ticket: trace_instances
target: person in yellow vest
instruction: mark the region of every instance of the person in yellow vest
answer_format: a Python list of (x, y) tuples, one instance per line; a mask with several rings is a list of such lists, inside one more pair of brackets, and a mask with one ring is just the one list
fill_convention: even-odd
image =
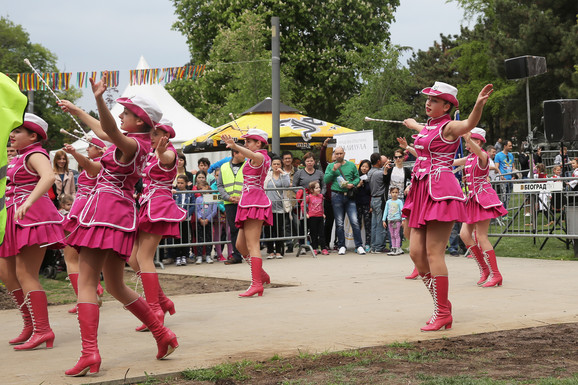
[(231, 241), (233, 248), (232, 258), (225, 262), (226, 265), (242, 263), (242, 257), (236, 246), (236, 242), (239, 230), (235, 225), (235, 220), (237, 211), (237, 207), (240, 199), (244, 179), (243, 177), (242, 168), (245, 162), (245, 157), (239, 151), (233, 150), (231, 160), (221, 166), (221, 170), (217, 182), (217, 187), (221, 198), (224, 202), (227, 225), (229, 226), (231, 235)]

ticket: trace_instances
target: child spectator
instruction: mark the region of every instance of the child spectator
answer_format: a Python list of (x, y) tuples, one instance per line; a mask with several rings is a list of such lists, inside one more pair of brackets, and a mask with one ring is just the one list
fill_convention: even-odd
[[(180, 239), (176, 239), (170, 240), (175, 244), (186, 244), (191, 242), (189, 237), (190, 219), (194, 212), (195, 205), (193, 194), (187, 189), (189, 182), (187, 176), (183, 174), (184, 175), (178, 175), (176, 179), (176, 189), (177, 193), (173, 194), (173, 198), (178, 206), (186, 210), (187, 212), (187, 216), (184, 221), (180, 224), (181, 235)], [(190, 252), (190, 246), (181, 246), (183, 247), (171, 248), (169, 250), (169, 254), (175, 261), (176, 266), (186, 266), (188, 257)]]
[(383, 224), (384, 228), (387, 228), (389, 222), (389, 230), (391, 242), (391, 250), (387, 255), (397, 255), (404, 254), (401, 245), (400, 229), (402, 220), (401, 216), (403, 207), (403, 201), (397, 197), (399, 197), (399, 187), (391, 187), (390, 192), (391, 198), (387, 200), (384, 211), (383, 218)]
[(72, 195), (68, 194), (61, 194), (59, 198), (58, 197), (59, 205), (59, 213), (66, 217), (70, 211), (71, 208), (74, 201), (74, 199)]
[[(218, 220), (213, 221), (213, 239), (215, 242), (222, 241), (231, 240), (230, 231), (227, 233), (226, 218), (224, 202), (220, 201), (218, 204), (218, 209), (217, 214)], [(215, 247), (216, 257), (219, 262), (225, 261), (228, 259), (223, 256), (222, 250), (224, 249), (225, 244), (215, 243)], [(218, 191), (217, 180), (220, 174), (220, 168), (215, 168), (214, 173), (215, 181), (210, 185), (211, 190)], [(232, 258), (232, 246), (229, 241), (228, 248), (228, 256)], [(229, 156), (229, 160), (231, 159)]]
[[(199, 243), (212, 243), (212, 231), (213, 229), (212, 222), (217, 219), (217, 203), (204, 202), (204, 196), (200, 194), (196, 195), (200, 195), (196, 198), (195, 207), (197, 226), (197, 239)], [(202, 246), (197, 246), (196, 264), (201, 264), (203, 260), (203, 255), (204, 255), (206, 263), (213, 264), (213, 261), (211, 257), (212, 247), (211, 245), (204, 245)], [(197, 186), (199, 190), (209, 190), (209, 186), (207, 182), (197, 181)]]
[(311, 245), (316, 255), (318, 254), (318, 246), (320, 246), (322, 255), (329, 255), (324, 234), (324, 197), (321, 193), (321, 184), (317, 181), (311, 181), (308, 188), (310, 193), (306, 195), (305, 204), (306, 202), (306, 211), (305, 209), (311, 240)]

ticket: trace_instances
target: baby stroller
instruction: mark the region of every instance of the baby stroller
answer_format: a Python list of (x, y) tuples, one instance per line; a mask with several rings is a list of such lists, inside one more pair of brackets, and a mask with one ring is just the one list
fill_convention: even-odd
[(66, 264), (65, 266), (63, 251), (58, 249), (57, 250), (47, 249), (46, 253), (41, 266), (40, 273), (46, 278), (55, 279), (58, 273), (66, 270)]

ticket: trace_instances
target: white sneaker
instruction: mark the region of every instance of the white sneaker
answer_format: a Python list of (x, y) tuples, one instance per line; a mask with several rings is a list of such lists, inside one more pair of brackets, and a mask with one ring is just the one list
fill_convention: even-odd
[(186, 257), (182, 256), (184, 257), (181, 257), (181, 266), (186, 266), (187, 264), (187, 262)]
[(176, 266), (181, 266), (181, 257), (176, 257)]
[(361, 255), (365, 255), (366, 253), (365, 249), (361, 246), (360, 245), (357, 249), (357, 253)]
[(202, 258), (203, 257), (199, 256), (196, 258), (196, 262), (194, 262), (198, 265), (202, 264)]
[(390, 256), (396, 255), (396, 251), (392, 250), (386, 254)]
[(400, 255), (404, 254), (404, 252), (402, 248), (398, 248), (395, 255)]
[(212, 260), (211, 256), (207, 255), (206, 258), (206, 263), (211, 264), (213, 263), (213, 258)]
[(340, 247), (338, 251), (338, 255), (345, 255), (346, 251), (346, 248), (344, 247)]

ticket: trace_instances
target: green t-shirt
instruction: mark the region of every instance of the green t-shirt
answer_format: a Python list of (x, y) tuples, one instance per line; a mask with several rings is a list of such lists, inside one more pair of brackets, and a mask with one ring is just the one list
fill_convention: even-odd
[(346, 192), (348, 189), (345, 187), (341, 187), (337, 181), (338, 177), (343, 176), (346, 181), (356, 186), (359, 184), (360, 180), (359, 174), (356, 166), (353, 162), (345, 161), (345, 163), (338, 169), (334, 171), (333, 168), (335, 162), (331, 163), (327, 166), (324, 178), (325, 183), (332, 183), (331, 190), (339, 192)]

